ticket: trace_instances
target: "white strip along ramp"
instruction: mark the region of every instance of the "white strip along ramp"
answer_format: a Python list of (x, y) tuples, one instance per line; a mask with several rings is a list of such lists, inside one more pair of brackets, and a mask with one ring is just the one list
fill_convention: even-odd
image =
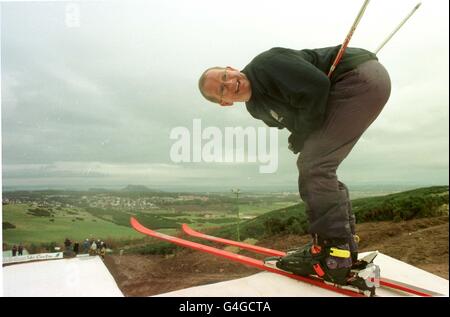
[[(200, 286), (185, 289), (157, 295), (163, 297), (345, 297), (345, 295), (321, 288), (280, 275), (267, 272), (262, 272), (251, 276), (235, 280)], [(379, 253), (374, 263), (380, 266), (382, 277), (413, 285), (425, 289), (442, 294), (444, 296), (449, 296), (449, 281), (445, 279), (383, 254)], [(379, 287), (376, 296), (388, 297), (411, 296), (401, 292)], [(367, 252), (359, 255), (361, 258), (371, 252)]]
[(103, 262), (98, 256), (85, 256), (70, 259), (54, 260), (12, 265), (3, 267), (3, 296), (10, 297), (95, 297), (99, 296), (106, 297), (124, 297), (112, 276)]

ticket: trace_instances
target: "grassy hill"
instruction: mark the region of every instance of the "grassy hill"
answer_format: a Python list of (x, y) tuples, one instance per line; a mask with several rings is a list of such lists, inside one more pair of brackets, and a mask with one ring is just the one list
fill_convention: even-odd
[(379, 197), (363, 198), (352, 201), (353, 207), (358, 223), (364, 222), (390, 220), (397, 221), (438, 216), (448, 213), (448, 207), (449, 199), (448, 186), (436, 186), (432, 187), (422, 188)]
[(114, 210), (110, 210), (101, 208), (90, 207), (86, 207), (85, 210), (94, 216), (100, 219), (105, 221), (109, 221), (119, 226), (130, 227), (130, 216), (132, 215), (138, 218), (143, 225), (148, 226), (154, 228), (162, 229), (173, 228), (179, 228), (180, 224), (173, 220), (167, 218), (162, 214), (148, 214), (140, 212), (131, 213), (127, 212), (122, 212)]
[(7, 205), (3, 206), (3, 224), (8, 223), (7, 228), (3, 228), (3, 242), (9, 244), (24, 242), (42, 243), (59, 242), (64, 241), (65, 237), (75, 240), (81, 241), (87, 238), (117, 239), (122, 238), (130, 239), (143, 237), (141, 235), (129, 227), (121, 226), (94, 216), (92, 214), (76, 208), (65, 208), (60, 210), (54, 209), (33, 208), (26, 204), (19, 204), (15, 205)]
[[(388, 220), (397, 221), (406, 220), (444, 215), (448, 215), (448, 186), (435, 186), (412, 190), (384, 196), (364, 198), (352, 200), (353, 210), (355, 214), (357, 223), (376, 221), (384, 221)], [(304, 205), (301, 203), (297, 205), (272, 211), (251, 220), (240, 222), (240, 234), (241, 240), (248, 239), (258, 239), (280, 233), (286, 233), (303, 234), (307, 233), (307, 218)], [(233, 239), (237, 238), (237, 225), (230, 225), (228, 226), (208, 231), (212, 235)]]

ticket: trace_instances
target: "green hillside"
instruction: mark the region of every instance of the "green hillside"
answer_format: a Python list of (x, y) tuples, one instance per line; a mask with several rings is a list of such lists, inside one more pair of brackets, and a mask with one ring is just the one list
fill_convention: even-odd
[(154, 228), (162, 229), (175, 228), (179, 228), (180, 224), (173, 220), (167, 218), (160, 214), (148, 214), (140, 212), (136, 212), (132, 214), (124, 211), (108, 210), (100, 208), (88, 207), (84, 209), (92, 215), (101, 219), (105, 221), (109, 221), (117, 225), (121, 226), (130, 227), (130, 216), (132, 215), (138, 218), (143, 225)]
[[(389, 220), (396, 221), (406, 220), (444, 215), (448, 215), (448, 186), (435, 186), (412, 190), (384, 196), (364, 198), (352, 200), (353, 210), (355, 214), (357, 223), (375, 221), (385, 221)], [(280, 233), (286, 233), (303, 234), (307, 233), (307, 228), (308, 224), (303, 203), (297, 205), (272, 211), (251, 220), (240, 222), (240, 236), (241, 240), (249, 238), (258, 239)], [(210, 234), (222, 237), (233, 239), (237, 238), (237, 225), (230, 225), (222, 228), (209, 231)]]
[(12, 244), (21, 242), (26, 243), (30, 242), (39, 243), (62, 242), (67, 236), (71, 239), (81, 241), (87, 238), (115, 239), (119, 238), (124, 239), (142, 238), (142, 236), (131, 228), (115, 224), (111, 222), (100, 219), (85, 211), (74, 208), (68, 209), (53, 209), (33, 208), (25, 204), (19, 204), (15, 205), (7, 205), (3, 206), (3, 243)]
[(449, 199), (448, 186), (435, 186), (431, 187), (417, 189), (389, 195), (379, 197), (363, 198), (352, 201), (353, 207), (358, 223), (363, 222), (391, 220), (395, 221), (408, 220), (416, 218), (421, 218), (439, 216), (448, 213), (448, 205)]

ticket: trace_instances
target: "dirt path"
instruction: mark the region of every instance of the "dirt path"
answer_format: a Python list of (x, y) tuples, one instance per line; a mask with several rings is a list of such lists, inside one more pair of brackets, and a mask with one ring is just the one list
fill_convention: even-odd
[[(246, 267), (240, 264), (195, 251), (184, 249), (171, 256), (143, 255), (125, 255), (121, 257), (117, 255), (106, 256), (105, 263), (118, 283), (119, 287), (126, 296), (149, 296), (194, 286), (208, 284), (243, 277), (254, 274), (260, 270)], [(420, 219), (395, 223), (389, 222), (366, 223), (357, 225), (357, 233), (361, 237), (360, 251), (378, 250), (385, 254), (440, 276), (448, 280), (449, 261), (448, 257), (449, 239), (448, 217), (443, 217)], [(299, 246), (309, 241), (309, 236), (282, 235), (259, 241), (258, 245), (276, 249), (285, 250)], [(264, 256), (257, 256), (243, 251), (242, 254), (246, 254), (262, 259)]]

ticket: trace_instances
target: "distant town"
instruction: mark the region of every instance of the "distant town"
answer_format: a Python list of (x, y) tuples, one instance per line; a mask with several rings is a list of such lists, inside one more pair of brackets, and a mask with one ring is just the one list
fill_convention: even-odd
[[(88, 207), (105, 209), (134, 210), (155, 210), (167, 209), (168, 206), (187, 205), (213, 205), (219, 203), (234, 203), (236, 198), (232, 192), (228, 193), (215, 193), (211, 194), (154, 192), (144, 187), (133, 187), (129, 186), (124, 189), (116, 191), (108, 191), (101, 189), (94, 189), (86, 191), (47, 190), (25, 191), (17, 191), (3, 192), (2, 204), (27, 204), (31, 207), (62, 208), (70, 208), (75, 207), (84, 208)], [(299, 200), (298, 193), (294, 192), (266, 193), (244, 193), (239, 197), (241, 202), (256, 201), (263, 201), (268, 199), (295, 203)]]

